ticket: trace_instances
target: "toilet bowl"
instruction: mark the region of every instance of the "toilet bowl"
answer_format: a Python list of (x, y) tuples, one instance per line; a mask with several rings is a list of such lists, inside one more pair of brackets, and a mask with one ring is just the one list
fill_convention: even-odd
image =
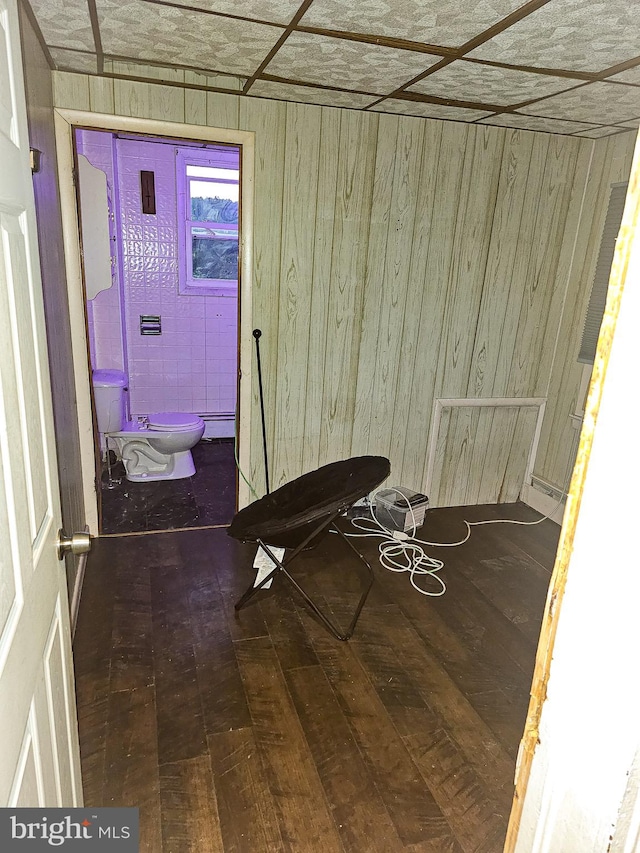
[(166, 412), (154, 413), (134, 421), (126, 421), (125, 414), (126, 374), (117, 370), (94, 370), (93, 375), (94, 394), (99, 432), (109, 440), (109, 444), (123, 462), (127, 479), (134, 482), (182, 479), (196, 474), (191, 449), (202, 437), (205, 427), (204, 421), (195, 414)]

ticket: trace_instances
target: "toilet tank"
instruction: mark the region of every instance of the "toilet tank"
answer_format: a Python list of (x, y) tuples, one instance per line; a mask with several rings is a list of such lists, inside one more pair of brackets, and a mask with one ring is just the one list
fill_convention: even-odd
[(121, 431), (125, 424), (125, 393), (127, 382), (127, 377), (123, 371), (112, 369), (98, 369), (93, 371), (92, 378), (98, 429), (99, 433), (108, 433)]

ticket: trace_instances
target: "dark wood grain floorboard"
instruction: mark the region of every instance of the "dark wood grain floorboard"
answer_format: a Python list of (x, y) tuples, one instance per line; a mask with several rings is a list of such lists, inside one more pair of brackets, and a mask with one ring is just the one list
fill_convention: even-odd
[[(539, 628), (560, 528), (547, 521), (535, 526), (491, 525), (473, 527), (469, 541), (457, 548), (428, 547), (429, 554), (444, 560), (445, 596), (423, 597), (411, 587), (407, 575), (388, 573), (378, 564), (376, 539), (356, 542), (373, 565), (376, 580), (351, 642), (335, 641), (282, 577), (238, 614), (233, 605), (255, 577), (255, 546), (238, 544), (220, 528), (98, 540), (89, 561), (74, 644), (78, 707), (85, 800), (92, 805), (129, 805), (141, 808), (142, 850), (148, 853), (189, 853), (196, 850), (241, 853), (378, 853), (501, 853), (512, 799), (515, 758), (524, 724)], [(362, 587), (363, 572), (338, 536), (329, 536), (291, 568), (304, 587), (340, 625), (348, 624)], [(454, 541), (466, 535), (465, 520), (540, 517), (522, 503), (504, 506), (442, 508), (428, 512), (421, 536), (432, 541)]]
[(204, 712), (198, 680), (193, 631), (190, 618), (187, 589), (175, 567), (158, 566), (152, 573), (153, 625), (153, 648), (157, 709), (158, 748), (162, 762), (173, 763), (207, 754), (206, 730), (204, 719)]
[(287, 680), (297, 714), (301, 724), (345, 850), (355, 852), (361, 849), (362, 839), (369, 837), (368, 850), (377, 853), (400, 848), (400, 840), (379, 793), (373, 781), (337, 699), (320, 665), (298, 669), (288, 673)]
[(238, 659), (249, 701), (255, 738), (263, 760), (268, 784), (274, 800), (282, 837), (286, 849), (310, 852), (319, 849), (335, 853), (343, 849), (301, 726), (296, 714), (274, 649), (269, 639), (255, 639), (238, 642)]
[(108, 728), (102, 806), (122, 806), (139, 808), (140, 826), (140, 853), (156, 853), (162, 849), (159, 786), (159, 768), (157, 742), (155, 692), (153, 687), (141, 687), (132, 690), (112, 692), (109, 699)]
[(209, 755), (200, 757), (174, 763), (162, 764), (160, 768), (160, 796), (162, 824), (162, 853), (219, 853), (223, 848)]
[(263, 851), (267, 853), (274, 853), (285, 849), (273, 797), (269, 788), (261, 754), (251, 728), (243, 728), (212, 735), (208, 738), (211, 763), (217, 800), (224, 853), (245, 853), (249, 851)]

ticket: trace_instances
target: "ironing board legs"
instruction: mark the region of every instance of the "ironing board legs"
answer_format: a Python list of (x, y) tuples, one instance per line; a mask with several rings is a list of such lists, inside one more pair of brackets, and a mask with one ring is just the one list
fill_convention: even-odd
[[(279, 572), (283, 573), (311, 609), (335, 638), (341, 641), (349, 640), (354, 631), (359, 617), (369, 593), (374, 579), (372, 567), (343, 533), (334, 523), (336, 515), (327, 523), (325, 522), (317, 529), (282, 562), (275, 557), (268, 545), (258, 539), (258, 543), (268, 555), (275, 564), (274, 569), (256, 586), (251, 585), (235, 605), (235, 611), (239, 610), (272, 578)], [(315, 536), (327, 525), (337, 533), (365, 566), (368, 574), (367, 584), (362, 593), (348, 628), (344, 634), (339, 628), (315, 603), (290, 573), (287, 568), (292, 561)]]

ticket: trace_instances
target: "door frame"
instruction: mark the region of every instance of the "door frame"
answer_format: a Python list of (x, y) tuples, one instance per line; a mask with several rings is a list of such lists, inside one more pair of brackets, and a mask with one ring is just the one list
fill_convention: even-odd
[[(98, 499), (95, 465), (95, 438), (91, 396), (83, 277), (74, 173), (74, 129), (83, 128), (113, 132), (123, 131), (140, 134), (215, 143), (225, 143), (239, 146), (241, 151), (241, 250), (239, 292), (239, 374), (236, 428), (240, 470), (251, 472), (250, 437), (252, 370), (252, 301), (255, 132), (236, 130), (59, 108), (55, 108), (54, 113), (65, 261), (72, 340), (73, 362), (80, 441), (80, 451), (86, 519), (91, 534), (99, 534)], [(240, 476), (238, 480), (238, 508), (245, 506), (251, 499), (250, 488)]]

